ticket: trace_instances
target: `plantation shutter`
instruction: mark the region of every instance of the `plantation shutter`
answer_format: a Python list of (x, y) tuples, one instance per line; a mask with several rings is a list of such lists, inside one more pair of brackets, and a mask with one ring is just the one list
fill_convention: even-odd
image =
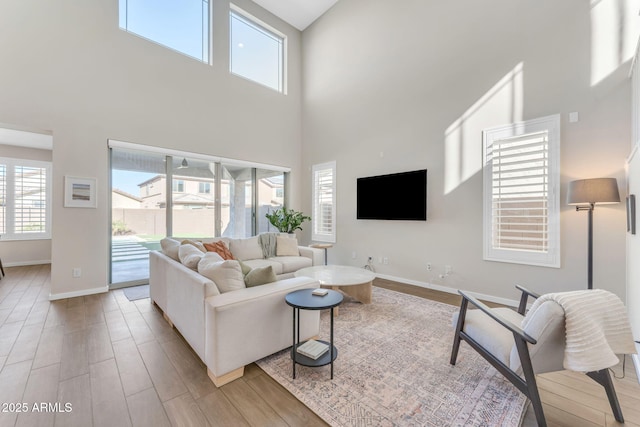
[(487, 152), (487, 161), (491, 163), (492, 173), (492, 240), (494, 248), (540, 252), (547, 252), (549, 245), (549, 228), (548, 217), (549, 195), (549, 155), (548, 132), (544, 131), (525, 135), (493, 141)]
[(312, 169), (312, 191), (313, 195), (312, 218), (312, 239), (325, 242), (336, 242), (336, 233), (335, 224), (336, 215), (335, 204), (335, 162), (325, 163), (326, 164), (315, 165)]
[(484, 160), (483, 173), (483, 259), (488, 260), (560, 268), (560, 115), (554, 115), (495, 127), (483, 131)]
[(26, 233), (41, 233), (46, 232), (47, 220), (47, 175), (47, 171), (45, 167), (15, 166), (14, 232), (17, 234)]

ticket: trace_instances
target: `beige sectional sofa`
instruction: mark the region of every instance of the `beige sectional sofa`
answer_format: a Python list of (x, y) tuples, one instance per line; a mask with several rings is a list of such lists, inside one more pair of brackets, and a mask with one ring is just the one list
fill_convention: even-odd
[[(319, 283), (313, 279), (292, 277), (296, 270), (307, 266), (323, 264), (323, 250), (305, 247), (298, 247), (299, 255), (288, 255), (265, 258), (256, 249), (257, 237), (245, 239), (209, 239), (225, 241), (234, 256), (253, 269), (271, 266), (278, 279), (273, 282), (251, 287), (230, 287), (211, 279), (211, 274), (204, 275), (176, 259), (175, 242), (163, 242), (163, 251), (151, 251), (150, 256), (150, 295), (153, 302), (163, 310), (165, 318), (178, 330), (206, 365), (209, 376), (216, 385), (220, 386), (242, 376), (246, 365), (292, 345), (292, 309), (284, 302), (285, 295), (294, 290), (319, 287)], [(319, 334), (319, 311), (302, 311), (300, 337), (306, 339)], [(218, 261), (213, 253), (203, 253), (199, 265), (206, 267), (226, 267), (235, 278), (237, 261)], [(183, 248), (183, 252), (194, 252), (189, 248)]]

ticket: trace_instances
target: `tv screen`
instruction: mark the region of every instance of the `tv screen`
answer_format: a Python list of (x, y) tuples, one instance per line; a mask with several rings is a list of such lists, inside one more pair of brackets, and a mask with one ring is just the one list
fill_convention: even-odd
[(427, 193), (427, 169), (385, 175), (357, 178), (357, 219), (399, 220), (426, 221)]

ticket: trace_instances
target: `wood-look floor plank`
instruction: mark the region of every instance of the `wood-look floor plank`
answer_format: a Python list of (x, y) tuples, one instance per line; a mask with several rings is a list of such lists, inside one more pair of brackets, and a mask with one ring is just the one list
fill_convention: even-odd
[(172, 399), (185, 393), (188, 391), (178, 373), (159, 345), (156, 341), (151, 341), (137, 346), (139, 351), (156, 390), (162, 402)]
[[(31, 368), (31, 361), (24, 361), (4, 366), (0, 372), (0, 404), (21, 403), (30, 372)], [(13, 426), (17, 418), (18, 412), (14, 411), (4, 412), (0, 411), (0, 426)]]
[(198, 357), (187, 345), (185, 342), (179, 339), (175, 339), (161, 344), (167, 356), (172, 363), (192, 395), (195, 400), (212, 392), (216, 387), (208, 377), (206, 367)]
[(153, 387), (153, 384), (136, 346), (132, 338), (129, 338), (113, 343), (113, 349), (117, 365), (119, 370), (125, 396), (128, 396)]
[(42, 405), (54, 404), (58, 403), (57, 396), (58, 396), (59, 376), (60, 365), (56, 364), (41, 368), (32, 370), (28, 379), (22, 401), (29, 405), (29, 411), (18, 415), (16, 427), (38, 427), (53, 426), (55, 418), (54, 408)]
[(67, 380), (61, 381), (58, 388), (58, 401), (64, 405), (71, 404), (71, 411), (56, 413), (54, 426), (59, 427), (85, 427), (93, 425), (92, 414), (92, 402), (90, 378), (88, 373)]
[(240, 427), (249, 427), (250, 425), (226, 396), (218, 388), (211, 393), (197, 400), (198, 405), (212, 427), (218, 427), (235, 426)]
[(104, 313), (102, 309), (102, 303), (98, 300), (91, 300), (91, 302), (86, 303), (85, 306), (86, 313), (85, 313), (87, 325), (101, 324), (105, 323)]
[(13, 323), (5, 323), (0, 329), (0, 356), (8, 356), (12, 349), (15, 342), (21, 331), (24, 322), (15, 322)]
[(189, 393), (184, 394), (164, 402), (164, 407), (172, 425), (179, 426), (210, 427), (210, 425), (197, 404)]
[(127, 401), (132, 422), (133, 427), (170, 427), (171, 425), (163, 406), (154, 388), (149, 388), (127, 397)]
[(251, 425), (287, 426), (287, 423), (270, 407), (268, 403), (243, 380), (239, 379), (223, 386), (220, 389), (233, 404), (247, 421)]
[(33, 359), (35, 355), (43, 326), (42, 324), (37, 324), (35, 325), (23, 326), (14, 344), (6, 362), (8, 364)]
[(114, 342), (125, 339), (131, 338), (131, 333), (122, 313), (118, 310), (105, 312), (105, 318), (109, 333), (111, 341)]
[(40, 324), (44, 324), (46, 320), (50, 304), (48, 301), (36, 301), (33, 306), (33, 307), (25, 321), (25, 325)]
[(269, 395), (268, 403), (287, 424), (291, 426), (327, 426), (328, 424), (293, 396), (292, 394), (279, 384), (264, 374), (245, 380), (255, 391), (258, 395)]
[(51, 301), (47, 315), (44, 328), (48, 328), (63, 325), (65, 320), (64, 315), (66, 312), (66, 300), (58, 300), (54, 301)]
[(64, 337), (64, 325), (57, 325), (59, 326), (43, 329), (34, 358), (33, 365), (33, 369), (35, 369), (54, 364), (60, 363), (62, 359), (62, 352)]
[(2, 326), (11, 313), (12, 310), (10, 309), (0, 309), (0, 326)]
[[(63, 315), (64, 317), (65, 333), (73, 332), (84, 329), (87, 327), (84, 305), (74, 305), (67, 308)], [(69, 301), (78, 299), (74, 298), (69, 300)]]
[(150, 341), (155, 340), (155, 337), (153, 333), (142, 316), (138, 311), (133, 312), (127, 312), (123, 314), (132, 336), (137, 344), (141, 344)]
[(73, 332), (64, 334), (62, 350), (60, 380), (65, 380), (80, 375), (89, 373), (88, 344), (88, 329), (84, 329)]
[(114, 356), (113, 350), (106, 324), (95, 324), (89, 328), (88, 337), (88, 359), (90, 364), (113, 358)]
[(125, 397), (123, 391), (118, 370), (114, 359), (111, 359), (90, 365), (90, 376), (93, 418), (93, 427), (106, 427), (117, 426), (126, 427), (131, 426), (131, 422)]
[(171, 327), (163, 317), (160, 311), (155, 307), (150, 311), (141, 313), (146, 323), (153, 333), (157, 341), (162, 343), (163, 342), (176, 339), (179, 336), (175, 329)]

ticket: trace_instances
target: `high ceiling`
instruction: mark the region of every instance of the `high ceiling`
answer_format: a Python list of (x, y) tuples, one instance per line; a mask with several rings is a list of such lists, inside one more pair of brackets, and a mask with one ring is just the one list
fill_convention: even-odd
[(334, 5), (339, 0), (253, 0), (254, 2), (296, 28), (302, 31)]

